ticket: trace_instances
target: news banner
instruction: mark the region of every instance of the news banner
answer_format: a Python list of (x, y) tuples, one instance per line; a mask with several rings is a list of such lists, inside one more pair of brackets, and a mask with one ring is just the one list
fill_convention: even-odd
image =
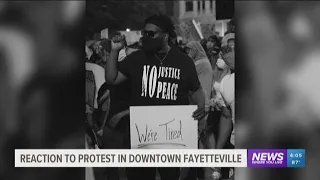
[(43, 149), (15, 149), (15, 167), (239, 167), (262, 168), (301, 168), (305, 167), (305, 160), (306, 154), (305, 149), (251, 149), (217, 150), (193, 150), (189, 149), (177, 150), (159, 149), (111, 150), (77, 149), (70, 150), (64, 149), (47, 150)]

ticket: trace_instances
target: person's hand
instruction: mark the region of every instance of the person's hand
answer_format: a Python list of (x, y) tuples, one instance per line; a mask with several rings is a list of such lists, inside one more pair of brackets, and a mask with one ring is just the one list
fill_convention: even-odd
[(209, 101), (209, 105), (210, 107), (214, 107), (216, 102), (215, 101), (214, 97), (213, 99), (212, 97)]
[(115, 51), (119, 51), (124, 48), (125, 44), (125, 36), (123, 35), (118, 35), (114, 37), (113, 37), (111, 41), (111, 49)]
[(115, 128), (123, 116), (122, 112), (121, 112), (117, 114), (112, 117), (109, 122), (109, 127), (113, 129), (115, 129)]
[(218, 109), (222, 109), (221, 108), (226, 106), (222, 97), (217, 97), (215, 101), (215, 105)]
[(190, 58), (191, 57), (193, 60), (195, 58), (197, 51), (194, 49), (190, 48), (190, 50), (188, 54)]
[(101, 129), (97, 131), (97, 133), (100, 137), (101, 136), (103, 135), (103, 130)]
[(92, 114), (93, 112), (93, 108), (90, 107), (90, 106), (86, 104), (86, 107), (85, 114)]
[(205, 116), (205, 107), (203, 106), (198, 106), (197, 110), (193, 112), (193, 118), (196, 120), (202, 120)]

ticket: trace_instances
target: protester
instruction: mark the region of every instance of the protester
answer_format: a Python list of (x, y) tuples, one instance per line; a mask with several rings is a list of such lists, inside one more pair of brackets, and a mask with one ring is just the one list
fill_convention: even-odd
[(96, 54), (100, 54), (101, 53), (101, 49), (100, 46), (101, 40), (97, 40), (99, 41), (95, 41), (92, 46)]
[(175, 49), (179, 51), (177, 37), (177, 35), (175, 31), (172, 31), (170, 35), (168, 35), (172, 38), (169, 39), (169, 43), (170, 47)]
[(86, 44), (85, 49), (86, 53), (85, 62), (95, 63), (95, 62), (99, 61), (99, 56), (94, 49), (93, 43), (94, 45), (95, 41), (87, 41)]
[(99, 61), (96, 62), (96, 64), (101, 65), (99, 66), (104, 67), (106, 63), (110, 56), (111, 46), (111, 40), (105, 39), (103, 39), (100, 43), (99, 47), (99, 51), (100, 55), (99, 53), (100, 58)]
[[(208, 144), (211, 144), (211, 141), (213, 141), (215, 135), (217, 136), (216, 141), (216, 149), (233, 148), (235, 147), (230, 142), (230, 138), (232, 130), (234, 114), (234, 73), (234, 46), (228, 46), (228, 43), (223, 43), (222, 51), (216, 63), (216, 67), (219, 69), (215, 73), (213, 85), (214, 92), (213, 93), (213, 98), (211, 102), (215, 112), (221, 112), (209, 120), (214, 121), (209, 123), (208, 140)], [(227, 176), (229, 179), (229, 168), (222, 168), (222, 172), (220, 168), (214, 168), (214, 173), (216, 178), (220, 178), (222, 176)], [(223, 37), (223, 42), (232, 42), (235, 36), (231, 33)], [(227, 103), (225, 98), (229, 99)]]
[(227, 32), (226, 30), (225, 35), (229, 34), (230, 33), (235, 33), (235, 22), (233, 17), (227, 24)]
[(213, 79), (213, 71), (210, 64), (209, 60), (206, 55), (205, 51), (200, 43), (195, 41), (191, 41), (185, 46), (189, 49), (187, 51), (189, 56), (193, 59), (200, 82), (205, 95), (205, 107), (206, 115), (209, 111), (210, 107), (209, 102), (211, 98), (211, 91)]
[(93, 49), (88, 48), (95, 42), (92, 40), (88, 41), (86, 41), (85, 46), (85, 58), (87, 63), (90, 59), (91, 57), (91, 56), (93, 53)]
[(208, 57), (210, 61), (212, 68), (217, 70), (216, 67), (216, 62), (219, 56), (220, 51), (221, 47), (221, 42), (217, 36), (214, 35), (209, 37), (207, 42), (206, 44)]
[[(229, 107), (231, 111), (232, 122), (233, 126), (235, 122), (235, 109), (234, 111), (235, 105), (235, 88), (234, 84), (235, 82), (234, 63), (234, 50), (232, 50), (228, 53), (224, 54), (223, 58), (226, 64), (230, 69), (231, 72), (224, 77), (221, 81), (221, 83), (220, 92), (227, 107), (228, 106)], [(233, 129), (230, 141), (233, 145), (235, 145), (234, 138), (234, 127)]]
[[(130, 98), (130, 106), (170, 105), (189, 105), (189, 94), (191, 94), (191, 98), (198, 108), (193, 114), (193, 116), (196, 120), (200, 120), (204, 118), (205, 108), (205, 97), (198, 78), (195, 66), (191, 58), (177, 51), (169, 46), (169, 36), (170, 32), (174, 31), (174, 26), (172, 21), (169, 17), (162, 15), (155, 15), (146, 19), (145, 26), (143, 31), (142, 44), (143, 49), (132, 53), (121, 62), (118, 69), (117, 63), (119, 52), (124, 46), (124, 40), (123, 36), (118, 36), (113, 39), (112, 46), (112, 50), (110, 55), (110, 59), (107, 63), (105, 70), (106, 74), (106, 82), (111, 85), (118, 85), (130, 78), (130, 87), (131, 91)], [(147, 84), (143, 84), (142, 78), (144, 72), (149, 66), (153, 66), (159, 70), (163, 68), (167, 69), (169, 67), (174, 68), (180, 72), (180, 77), (174, 77), (170, 79), (166, 78), (160, 77), (158, 83), (162, 81), (166, 81), (177, 86), (177, 93), (173, 96), (168, 97), (156, 96), (149, 96)], [(156, 172), (156, 168), (128, 168), (127, 170), (128, 180), (133, 180), (137, 179), (142, 180), (151, 180), (155, 179)], [(162, 180), (179, 180), (180, 174), (180, 168), (158, 168)], [(179, 81), (179, 79), (184, 79), (184, 81)]]
[(206, 46), (207, 42), (207, 40), (206, 39), (202, 39), (201, 38), (200, 43), (202, 47), (206, 53), (207, 57), (208, 56), (207, 51), (208, 53), (208, 50)]
[(219, 58), (217, 62), (217, 64), (218, 68), (223, 70), (219, 80), (214, 82), (215, 96), (212, 100), (216, 110), (221, 111), (221, 117), (219, 125), (219, 135), (217, 141), (216, 148), (218, 149), (222, 149), (225, 145), (230, 135), (232, 127), (232, 114), (230, 107), (227, 106), (221, 92), (221, 84), (224, 80), (226, 78), (232, 73), (230, 65), (227, 65), (226, 61), (224, 59), (220, 58)]
[[(200, 43), (195, 41), (192, 41), (187, 44), (185, 48), (185, 52), (192, 58), (195, 64), (197, 73), (203, 90), (205, 95), (205, 110), (206, 114), (205, 118), (201, 121), (199, 122), (199, 126), (202, 130), (202, 128), (206, 128), (206, 123), (210, 108), (211, 91), (213, 79), (213, 71), (210, 63), (205, 51)], [(188, 177), (185, 179), (192, 180), (190, 179), (204, 178), (204, 173), (203, 168), (190, 168), (188, 172)], [(204, 149), (208, 147), (207, 146), (205, 139), (205, 134), (201, 134), (201, 138), (199, 142), (199, 147)], [(209, 147), (215, 147), (215, 142), (211, 142), (214, 143)]]

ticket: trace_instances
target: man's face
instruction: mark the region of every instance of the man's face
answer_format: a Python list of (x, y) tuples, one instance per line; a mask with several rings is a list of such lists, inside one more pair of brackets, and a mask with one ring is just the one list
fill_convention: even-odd
[(209, 49), (210, 49), (214, 47), (214, 43), (213, 42), (209, 40), (206, 44), (208, 50)]
[(161, 43), (164, 44), (167, 40), (168, 42), (168, 35), (162, 31), (159, 27), (153, 24), (149, 24), (151, 23), (147, 24), (146, 25), (144, 29), (143, 36), (146, 36), (153, 39), (157, 39), (163, 42)]

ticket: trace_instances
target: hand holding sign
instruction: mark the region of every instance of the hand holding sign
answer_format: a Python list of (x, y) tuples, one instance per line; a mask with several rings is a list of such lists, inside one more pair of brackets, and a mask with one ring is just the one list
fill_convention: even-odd
[(193, 113), (192, 117), (196, 120), (202, 120), (205, 116), (205, 107), (203, 106), (198, 106), (197, 110), (193, 112)]

